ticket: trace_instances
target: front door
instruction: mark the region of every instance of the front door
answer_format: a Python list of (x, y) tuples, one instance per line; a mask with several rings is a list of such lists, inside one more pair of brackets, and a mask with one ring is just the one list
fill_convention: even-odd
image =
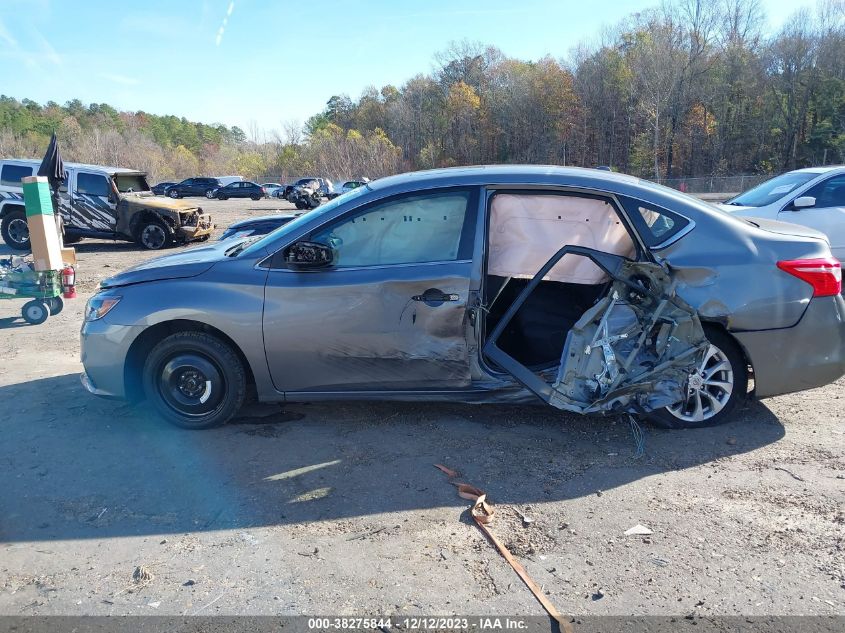
[(801, 197), (811, 196), (817, 200), (814, 207), (795, 209), (791, 204), (777, 215), (779, 220), (802, 225), (815, 229), (825, 234), (830, 242), (832, 254), (841, 261), (845, 261), (845, 175), (838, 175), (821, 182), (802, 194)]
[(469, 355), (467, 341), (467, 310), (477, 199), (476, 189), (447, 189), (393, 197), (355, 209), (315, 230), (307, 239), (332, 246), (335, 254), (333, 266), (322, 270), (297, 271), (284, 267), (283, 256), (275, 258), (280, 263), (268, 273), (263, 321), (265, 349), (275, 388), (288, 393), (317, 392), (456, 390), (470, 387)]
[(72, 188), (71, 203), (71, 211), (68, 225), (84, 230), (109, 232), (114, 231), (116, 224), (116, 205), (110, 200), (111, 184), (106, 175), (83, 171), (77, 171), (74, 176), (75, 183)]

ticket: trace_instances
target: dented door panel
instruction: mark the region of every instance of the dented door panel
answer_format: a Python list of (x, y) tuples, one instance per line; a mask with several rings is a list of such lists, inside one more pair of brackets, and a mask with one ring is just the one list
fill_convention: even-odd
[(462, 389), (471, 386), (466, 331), (466, 311), (471, 261), (388, 266), (304, 272), (272, 269), (267, 280), (263, 325), (268, 365), (276, 388), (284, 392), (379, 390)]
[[(548, 261), (514, 302), (487, 340), (483, 350), (485, 355), (540, 398), (556, 408), (579, 413), (641, 413), (665, 407), (684, 399), (689, 382), (697, 379), (697, 369), (708, 347), (698, 314), (677, 295), (678, 283), (667, 267), (651, 263), (643, 263), (582, 247), (566, 246)], [(589, 258), (611, 278), (606, 294), (569, 330), (561, 355), (561, 362), (554, 378), (538, 375), (498, 348), (496, 342), (521, 306), (551, 268), (564, 256)]]

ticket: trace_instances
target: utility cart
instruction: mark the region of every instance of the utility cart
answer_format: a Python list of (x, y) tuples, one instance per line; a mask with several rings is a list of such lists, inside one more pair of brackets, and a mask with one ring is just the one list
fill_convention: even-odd
[(10, 260), (0, 260), (0, 299), (31, 299), (23, 305), (21, 312), (24, 320), (33, 325), (42, 324), (49, 316), (59, 314), (64, 306), (63, 295), (67, 297), (74, 296), (75, 271), (71, 265), (61, 270), (34, 271), (25, 264), (12, 266)]

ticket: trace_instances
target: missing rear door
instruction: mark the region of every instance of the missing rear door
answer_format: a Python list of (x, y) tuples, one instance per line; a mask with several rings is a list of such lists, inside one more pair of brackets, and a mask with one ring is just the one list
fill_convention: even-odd
[(490, 202), (486, 287), (485, 358), (555, 407), (583, 413), (598, 411), (647, 411), (681, 400), (698, 355), (703, 352), (705, 338), (696, 313), (675, 295), (675, 283), (669, 271), (661, 265), (634, 261), (638, 253), (636, 243), (611, 200), (590, 194), (520, 193), (495, 193)]

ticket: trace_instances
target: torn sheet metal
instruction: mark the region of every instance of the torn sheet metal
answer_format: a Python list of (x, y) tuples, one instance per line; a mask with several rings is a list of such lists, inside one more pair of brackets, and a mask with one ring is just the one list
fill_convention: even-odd
[[(547, 403), (557, 408), (578, 413), (643, 413), (677, 403), (685, 398), (688, 385), (696, 380), (698, 367), (709, 346), (696, 311), (677, 295), (677, 283), (667, 266), (633, 261), (618, 256), (581, 247), (566, 246), (548, 261), (514, 302), (487, 340), (483, 351), (487, 356)], [(565, 255), (587, 257), (604, 270), (613, 280), (605, 296), (584, 314), (568, 333), (556, 375), (548, 382), (496, 346), (498, 337), (549, 269)]]
[[(551, 405), (562, 409), (584, 413), (601, 412), (640, 412), (653, 410), (677, 403), (686, 397), (687, 383), (694, 378), (708, 345), (697, 313), (676, 295), (676, 284), (661, 266), (647, 263), (625, 262), (620, 273), (622, 279), (615, 280), (608, 295), (587, 311), (570, 331), (563, 349), (560, 368), (552, 386)], [(639, 284), (649, 292), (635, 291), (627, 282)]]

